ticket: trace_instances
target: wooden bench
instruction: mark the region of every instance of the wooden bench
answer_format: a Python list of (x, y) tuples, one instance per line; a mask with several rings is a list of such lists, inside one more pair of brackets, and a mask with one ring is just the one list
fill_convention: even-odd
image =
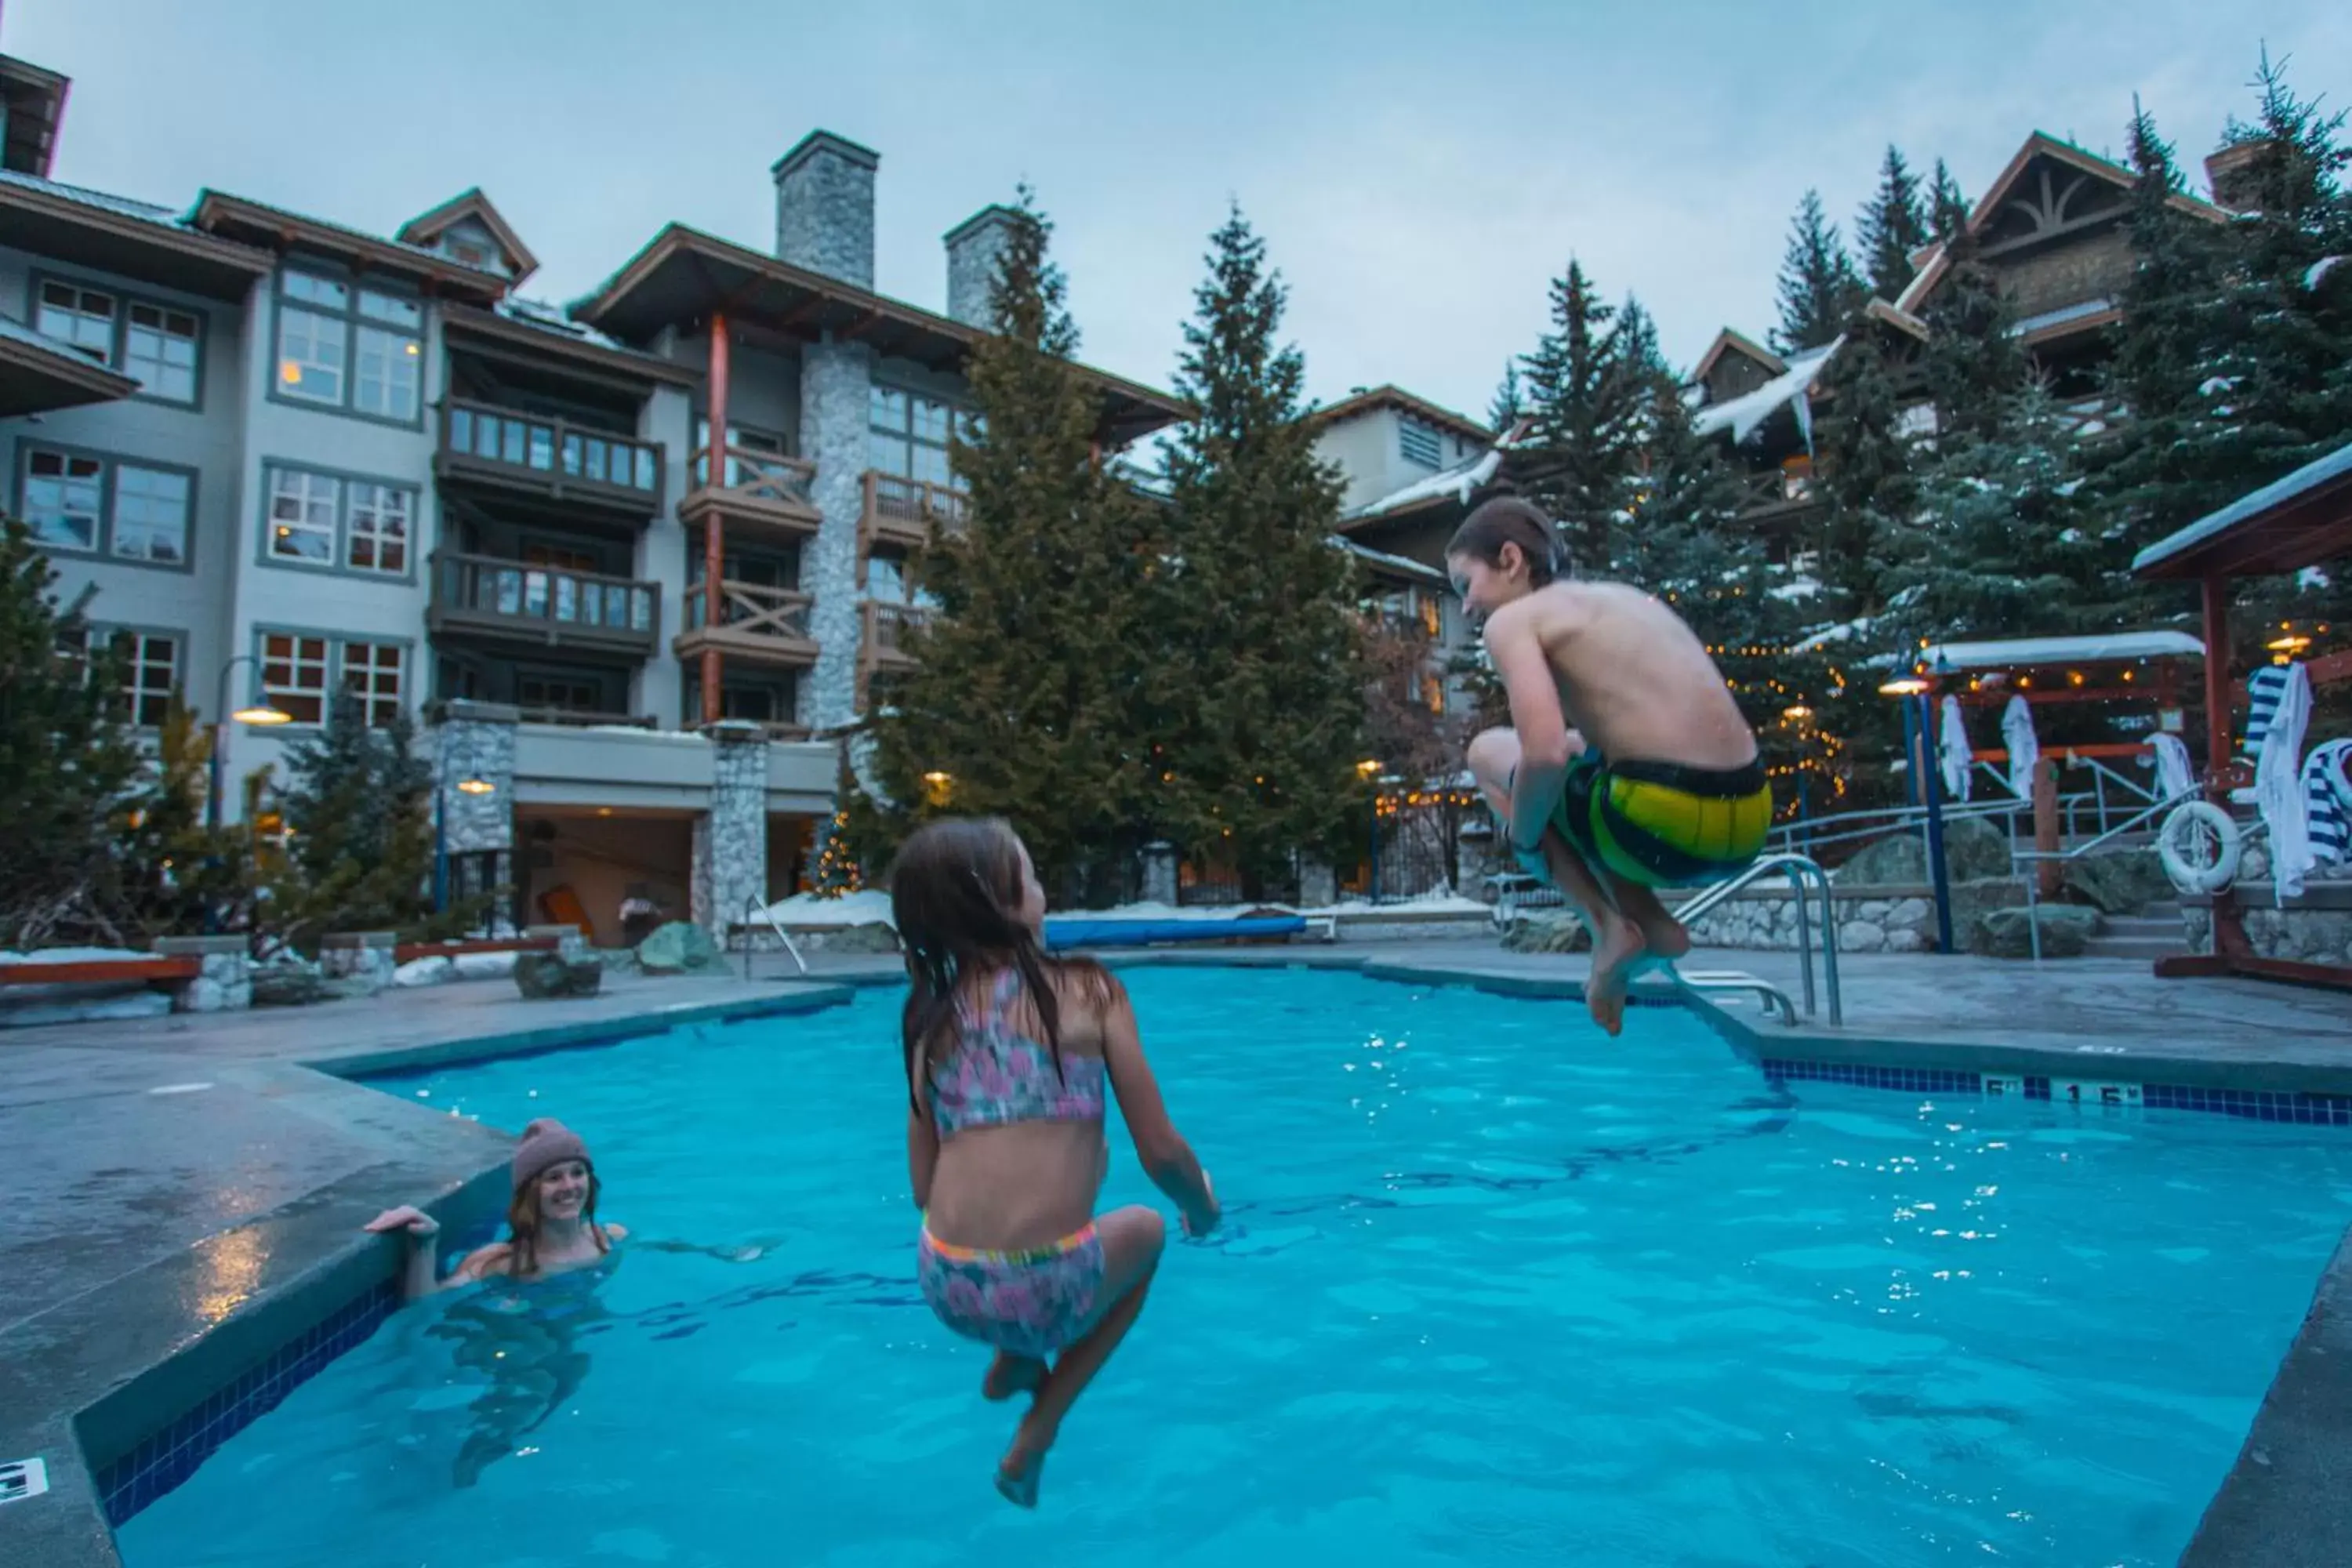
[(202, 960), (194, 956), (160, 956), (138, 959), (99, 960), (0, 964), (0, 986), (24, 985), (81, 984), (139, 982), (182, 982), (196, 978), (202, 971)]

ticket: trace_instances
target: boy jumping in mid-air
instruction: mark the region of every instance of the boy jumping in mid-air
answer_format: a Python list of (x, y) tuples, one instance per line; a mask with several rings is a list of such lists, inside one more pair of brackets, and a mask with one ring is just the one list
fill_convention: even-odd
[(1508, 699), (1512, 727), (1480, 732), (1467, 749), (1470, 770), (1506, 827), (1520, 865), (1554, 883), (1587, 922), (1595, 942), (1586, 999), (1593, 1017), (1612, 1037), (1620, 1032), (1632, 969), (1644, 955), (1672, 960), (1689, 951), (1689, 938), (1651, 889), (1717, 880), (1738, 872), (1761, 851), (1771, 820), (1771, 798), (1754, 735), (1698, 637), (1658, 599), (1624, 584), (1571, 581), (1554, 529), (1535, 506), (1506, 495), (1477, 506), (1447, 545), (1448, 573), (1468, 612), (1485, 617), (1484, 645)]

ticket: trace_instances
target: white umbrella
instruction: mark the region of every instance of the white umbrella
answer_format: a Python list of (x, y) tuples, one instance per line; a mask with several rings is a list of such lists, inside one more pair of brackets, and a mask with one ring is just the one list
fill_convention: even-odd
[(2189, 750), (2180, 737), (2168, 732), (2158, 732), (2153, 741), (2160, 796), (2166, 799), (2177, 799), (2189, 792), (2194, 785), (2193, 766)]
[(1969, 799), (1973, 760), (1961, 707), (1957, 696), (1947, 694), (1942, 703), (1941, 768), (1947, 795), (1954, 801), (1965, 803)]
[(2022, 800), (2031, 800), (2040, 752), (2030, 706), (2021, 695), (2012, 695), (2004, 711), (2000, 728), (2008, 751), (2009, 784), (2013, 795)]
[(2301, 777), (2301, 748), (2310, 716), (2312, 699), (2308, 672), (2301, 663), (2290, 664), (2276, 710), (2263, 736), (2257, 762), (2254, 791), (2260, 812), (2269, 830), (2275, 891), (2281, 904), (2302, 894), (2305, 874), (2317, 865), (2310, 839), (2305, 795)]

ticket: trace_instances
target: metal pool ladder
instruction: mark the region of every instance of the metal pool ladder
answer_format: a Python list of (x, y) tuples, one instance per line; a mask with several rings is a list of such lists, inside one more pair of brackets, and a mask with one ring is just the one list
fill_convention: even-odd
[[(793, 961), (801, 975), (807, 976), (809, 968), (802, 953), (760, 895), (754, 894), (748, 900), (745, 913), (755, 915), (766, 923), (782, 942), (784, 949)], [(744, 978), (748, 983), (752, 977), (752, 964), (756, 950), (752, 932), (747, 929), (744, 937)]]
[[(1727, 880), (1708, 889), (1671, 912), (1685, 926), (1762, 877), (1776, 871), (1786, 873), (1795, 894), (1803, 1016), (1815, 1016), (1816, 996), (1812, 955), (1811, 895), (1817, 891), (1821, 901), (1822, 979), (1831, 1026), (1843, 1026), (1843, 1009), (1837, 958), (1837, 930), (1832, 887), (1824, 868), (1810, 856), (1790, 852), (1766, 856)], [(1675, 975), (1684, 989), (1703, 992), (1749, 992), (1760, 994), (1769, 1010), (1776, 1005), (1786, 1022), (1793, 1026), (1798, 1014), (1784, 993), (1759, 977), (1737, 972), (1702, 972)]]

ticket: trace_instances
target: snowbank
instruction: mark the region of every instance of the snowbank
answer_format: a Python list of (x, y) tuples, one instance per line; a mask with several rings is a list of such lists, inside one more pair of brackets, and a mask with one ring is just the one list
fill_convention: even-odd
[(787, 929), (837, 929), (873, 924), (892, 925), (889, 894), (872, 889), (835, 897), (798, 894), (769, 905), (766, 913)]
[(0, 952), (0, 964), (30, 963), (41, 964), (138, 961), (152, 960), (157, 955), (150, 952), (99, 947), (57, 947), (34, 950), (26, 952)]
[[(1273, 901), (1212, 906), (1176, 906), (1156, 901), (1138, 901), (1106, 910), (1052, 909), (1047, 918), (1093, 921), (1216, 922), (1232, 921), (1254, 914), (1298, 914), (1312, 918), (1360, 918), (1382, 913), (1486, 915), (1488, 905), (1446, 891), (1409, 900), (1386, 900), (1377, 905), (1359, 900), (1307, 909)], [(770, 905), (767, 912), (788, 930), (828, 930), (871, 924), (892, 925), (888, 895), (875, 889), (832, 898), (799, 894)]]

